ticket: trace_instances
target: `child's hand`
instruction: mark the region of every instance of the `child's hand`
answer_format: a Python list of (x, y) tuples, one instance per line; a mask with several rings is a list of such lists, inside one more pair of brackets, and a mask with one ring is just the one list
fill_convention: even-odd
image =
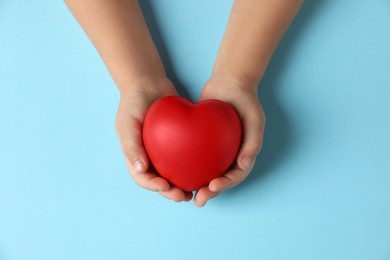
[(204, 206), (208, 200), (213, 198), (223, 191), (240, 183), (248, 176), (254, 165), (256, 157), (261, 149), (263, 136), (263, 132), (265, 124), (265, 116), (257, 95), (257, 87), (233, 77), (228, 78), (224, 77), (213, 76), (205, 85), (201, 94), (200, 100), (213, 99), (217, 99), (226, 102), (234, 107), (238, 113), (242, 122), (243, 134), (242, 143), (237, 156), (236, 162), (233, 167), (221, 176), (212, 180), (209, 185), (198, 190), (195, 196), (194, 201), (197, 206)]
[[(173, 84), (167, 79), (163, 65), (144, 20), (138, 1), (124, 1), (64, 0), (94, 44), (122, 94), (117, 117), (117, 131), (126, 159), (128, 167), (134, 179), (140, 186), (150, 190), (159, 191), (161, 195), (176, 201), (189, 201), (192, 197), (192, 193), (183, 191), (170, 185), (165, 179), (150, 171), (149, 161), (142, 142), (142, 124), (147, 110), (154, 101), (163, 96), (176, 94)], [(265, 120), (262, 108), (258, 100), (256, 87), (264, 72), (275, 48), (304, 0), (286, 1), (282, 0), (268, 1), (255, 1), (235, 0), (229, 21), (213, 70), (213, 75), (244, 75), (252, 77), (252, 83), (243, 82), (241, 77), (212, 77), (204, 88), (201, 99), (219, 99), (231, 104), (238, 112), (243, 124), (243, 142), (237, 158), (237, 165), (222, 176), (211, 181), (208, 187), (200, 188), (195, 197), (195, 203), (201, 207), (210, 199), (226, 189), (235, 186), (246, 178), (253, 166), (257, 153), (260, 151)], [(154, 80), (136, 81), (140, 79), (154, 78)], [(129, 86), (129, 82), (138, 82)]]
[(161, 97), (169, 95), (178, 95), (170, 80), (165, 78), (154, 80), (145, 80), (127, 88), (123, 88), (127, 92), (121, 92), (120, 102), (117, 114), (116, 123), (117, 132), (126, 161), (128, 169), (135, 182), (140, 186), (151, 191), (157, 191), (163, 196), (167, 198), (178, 202), (191, 200), (192, 196), (192, 192), (186, 192), (169, 184), (166, 180), (155, 173), (151, 171), (147, 154), (143, 145), (142, 136), (142, 127), (144, 118), (147, 111), (151, 104), (156, 100)]

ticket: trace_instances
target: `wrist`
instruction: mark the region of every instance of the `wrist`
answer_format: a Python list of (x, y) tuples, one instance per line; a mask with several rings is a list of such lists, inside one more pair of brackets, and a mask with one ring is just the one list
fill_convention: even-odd
[(118, 83), (118, 88), (121, 96), (125, 96), (132, 92), (137, 91), (148, 92), (153, 93), (158, 92), (165, 93), (169, 90), (174, 89), (173, 83), (171, 81), (167, 76), (163, 76), (159, 77), (140, 77), (136, 79), (131, 80), (125, 83), (120, 84), (120, 86)]
[(218, 82), (218, 84), (237, 87), (244, 90), (253, 91), (257, 90), (257, 88), (259, 81), (254, 77), (249, 76), (251, 75), (246, 75), (242, 74), (226, 72), (216, 72), (214, 71), (208, 81), (208, 84), (212, 84), (216, 82)]

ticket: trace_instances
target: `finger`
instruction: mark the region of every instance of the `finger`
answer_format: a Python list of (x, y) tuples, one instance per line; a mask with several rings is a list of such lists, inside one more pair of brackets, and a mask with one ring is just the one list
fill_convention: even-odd
[(185, 197), (184, 201), (188, 202), (189, 201), (192, 199), (193, 195), (193, 193), (191, 192), (185, 192)]
[(116, 123), (116, 127), (118, 136), (120, 141), (123, 152), (126, 158), (130, 163), (135, 171), (139, 173), (144, 172), (149, 168), (149, 162), (147, 154), (143, 145), (142, 136), (142, 124), (136, 119), (130, 115), (118, 112)]
[(242, 119), (243, 131), (243, 140), (237, 158), (237, 163), (240, 168), (245, 171), (249, 173), (253, 167), (256, 157), (260, 151), (262, 146), (264, 128), (265, 124), (265, 118), (263, 113), (258, 113), (254, 116), (247, 116)]
[(186, 195), (184, 191), (174, 186), (170, 186), (170, 189), (165, 191), (160, 191), (160, 194), (165, 197), (171, 200), (178, 202), (180, 202), (186, 199)]
[(208, 187), (203, 187), (197, 191), (194, 198), (194, 202), (196, 206), (201, 207), (205, 206), (205, 205), (208, 201), (209, 200), (215, 197), (221, 193), (222, 192), (215, 192), (211, 191)]
[(238, 167), (236, 167), (230, 170), (229, 170), (223, 175), (214, 179), (210, 182), (209, 187), (210, 191), (215, 192), (220, 192), (233, 187), (237, 185), (246, 179), (251, 169), (248, 171), (246, 171)]
[(165, 179), (154, 173), (150, 172), (145, 172), (139, 173), (133, 169), (132, 165), (126, 159), (126, 163), (130, 173), (137, 185), (148, 190), (155, 191), (166, 191), (170, 189), (170, 185), (169, 184)]

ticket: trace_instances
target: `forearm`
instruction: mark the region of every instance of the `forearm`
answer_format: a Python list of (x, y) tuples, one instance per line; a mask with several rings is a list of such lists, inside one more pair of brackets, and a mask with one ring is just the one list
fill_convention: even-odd
[(141, 10), (137, 0), (64, 0), (73, 14), (89, 37), (99, 53), (111, 74), (121, 92), (126, 90), (133, 84), (140, 81), (165, 77), (165, 71), (162, 63), (143, 18)]
[(304, 0), (235, 0), (229, 20), (213, 70), (213, 76), (234, 77), (246, 82), (248, 85), (256, 87), (264, 72), (275, 49), (300, 7)]

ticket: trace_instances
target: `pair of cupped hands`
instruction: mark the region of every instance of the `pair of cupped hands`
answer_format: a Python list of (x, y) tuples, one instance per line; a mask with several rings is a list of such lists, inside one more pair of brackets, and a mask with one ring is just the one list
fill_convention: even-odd
[(210, 200), (225, 190), (233, 187), (245, 180), (253, 168), (257, 156), (261, 149), (265, 122), (265, 116), (257, 94), (257, 84), (253, 84), (231, 76), (227, 77), (214, 74), (206, 83), (200, 95), (200, 100), (215, 99), (226, 102), (235, 108), (241, 120), (243, 133), (241, 146), (235, 162), (223, 175), (212, 180), (209, 185), (200, 189), (193, 194), (172, 185), (153, 170), (142, 141), (142, 132), (143, 122), (147, 111), (154, 101), (165, 96), (178, 95), (173, 83), (166, 77), (154, 79), (143, 79), (122, 90), (120, 94), (120, 101), (116, 121), (116, 128), (129, 172), (136, 183), (147, 190), (158, 192), (163, 196), (176, 202), (189, 201), (194, 197), (194, 202), (196, 206), (202, 207)]

